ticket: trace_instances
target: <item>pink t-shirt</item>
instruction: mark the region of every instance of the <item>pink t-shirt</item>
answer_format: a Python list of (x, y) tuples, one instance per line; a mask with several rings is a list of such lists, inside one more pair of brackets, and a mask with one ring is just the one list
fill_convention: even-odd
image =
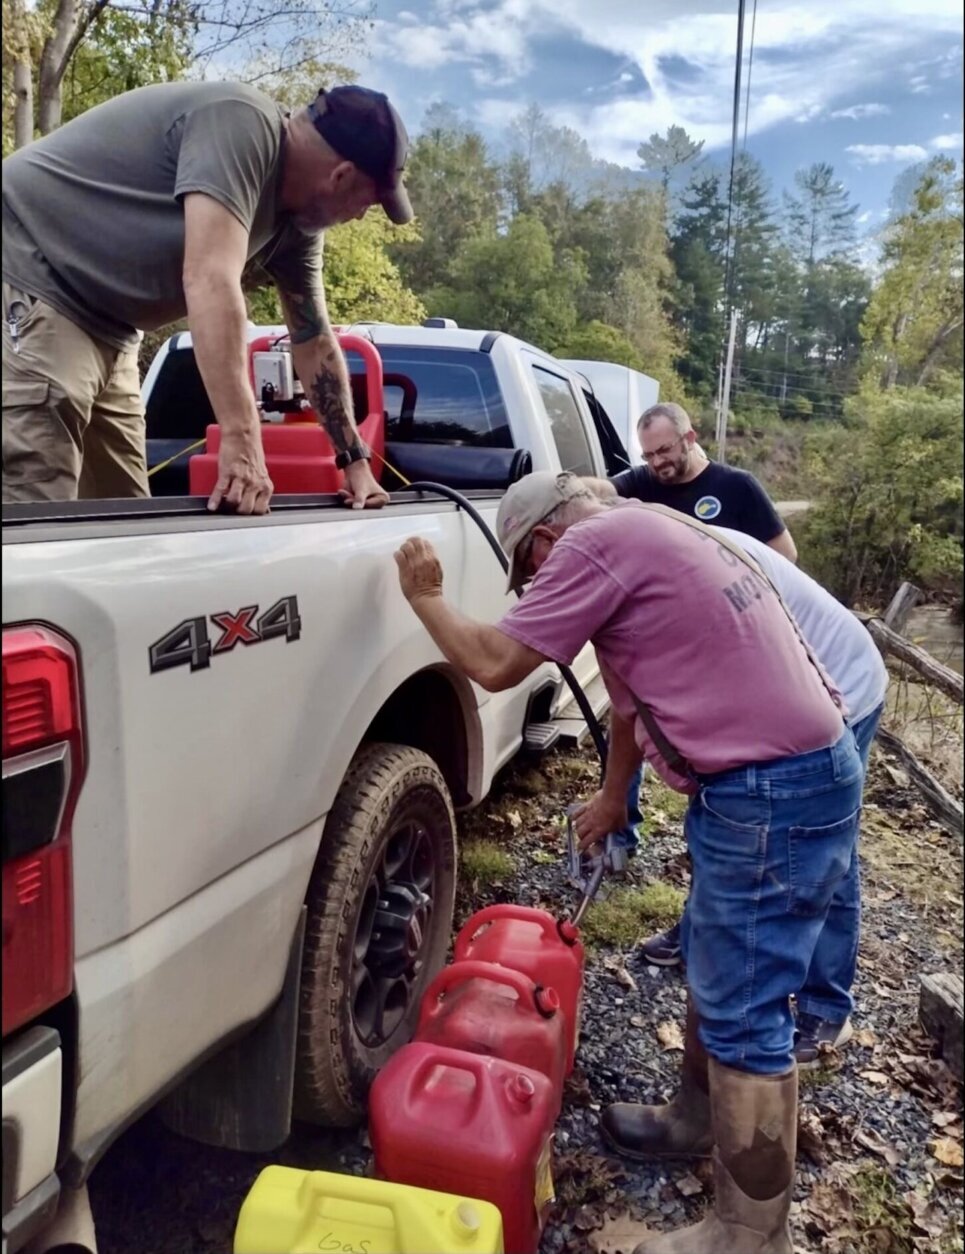
[(568, 528), (521, 599), (498, 624), (499, 630), (558, 663), (569, 664), (589, 639), (594, 644), (613, 704), (625, 719), (636, 719), (636, 737), (648, 760), (667, 782), (680, 791), (694, 792), (693, 782), (670, 770), (649, 740), (635, 711), (633, 692), (650, 707), (662, 733), (700, 775), (801, 754), (833, 744), (843, 732), (842, 717), (772, 590), (707, 530), (699, 530), (631, 501), (621, 503)]

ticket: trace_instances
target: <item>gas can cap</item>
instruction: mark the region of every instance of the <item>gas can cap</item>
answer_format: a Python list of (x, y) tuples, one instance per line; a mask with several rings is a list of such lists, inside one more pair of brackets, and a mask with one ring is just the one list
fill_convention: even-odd
[(535, 991), (535, 1004), (538, 1011), (543, 1018), (552, 1018), (560, 1008), (561, 1004), (557, 991), (553, 987), (538, 986)]
[(461, 1202), (452, 1213), (451, 1219), (454, 1230), (463, 1240), (475, 1240), (481, 1226), (481, 1221), (479, 1213), (475, 1207), (469, 1202)]
[(529, 1102), (535, 1094), (535, 1086), (529, 1077), (521, 1074), (517, 1074), (513, 1078), (511, 1085), (511, 1091), (513, 1096), (521, 1102)]

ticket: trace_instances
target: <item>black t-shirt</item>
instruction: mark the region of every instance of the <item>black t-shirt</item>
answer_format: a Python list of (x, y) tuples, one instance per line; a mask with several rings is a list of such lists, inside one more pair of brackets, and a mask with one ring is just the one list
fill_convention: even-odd
[(767, 544), (786, 529), (772, 502), (759, 482), (748, 472), (711, 461), (695, 479), (685, 483), (664, 484), (645, 466), (633, 467), (610, 479), (620, 496), (662, 505), (695, 517), (701, 521), (742, 532)]

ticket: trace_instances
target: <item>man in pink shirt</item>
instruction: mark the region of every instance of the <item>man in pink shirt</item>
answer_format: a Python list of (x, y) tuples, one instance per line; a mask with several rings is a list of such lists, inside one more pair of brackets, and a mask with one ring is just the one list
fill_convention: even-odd
[(512, 687), (546, 659), (568, 665), (589, 639), (594, 645), (612, 702), (610, 753), (604, 786), (576, 815), (584, 848), (626, 824), (626, 788), (643, 755), (670, 785), (692, 796), (685, 825), (695, 881), (682, 926), (690, 994), (687, 1038), (680, 1094), (665, 1107), (619, 1104), (604, 1111), (602, 1132), (620, 1152), (637, 1157), (714, 1154), (716, 1207), (697, 1227), (645, 1239), (636, 1254), (792, 1254), (787, 1218), (793, 1187), (798, 1087), (789, 999), (803, 983), (836, 887), (850, 865), (858, 827), (862, 770), (852, 734), (844, 725), (836, 694), (811, 659), (769, 584), (707, 528), (637, 502), (605, 506), (574, 475), (537, 472), (512, 485), (501, 503), (496, 528), (510, 562), (510, 588), (533, 585), (496, 627), (476, 622), (449, 605), (442, 596), (442, 569), (429, 542), (417, 537), (406, 541), (396, 556), (403, 593), (446, 658), (489, 692)]

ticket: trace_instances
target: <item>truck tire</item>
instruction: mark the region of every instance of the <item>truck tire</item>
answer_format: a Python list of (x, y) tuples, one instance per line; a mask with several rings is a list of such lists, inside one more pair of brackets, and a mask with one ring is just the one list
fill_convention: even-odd
[(423, 989), (444, 963), (451, 935), (456, 879), (456, 825), (451, 799), (442, 774), (428, 754), (410, 747), (378, 743), (363, 747), (352, 762), (330, 811), (307, 893), (307, 919), (301, 980), (293, 1113), (299, 1118), (331, 1126), (354, 1126), (364, 1117), (367, 1091), (376, 1073), (413, 1032)]

